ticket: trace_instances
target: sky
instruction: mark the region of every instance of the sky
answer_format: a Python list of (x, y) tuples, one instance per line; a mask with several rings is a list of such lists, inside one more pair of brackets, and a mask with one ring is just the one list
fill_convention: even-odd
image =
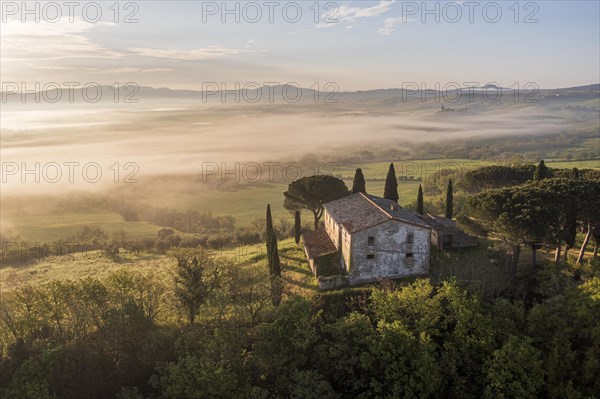
[(569, 87), (600, 82), (600, 1), (487, 2), (463, 1), (418, 2), (374, 0), (370, 1), (254, 1), (247, 2), (166, 1), (78, 2), (72, 10), (62, 2), (29, 2), (24, 10), (22, 2), (1, 1), (2, 20), (0, 25), (1, 81), (23, 83), (29, 88), (50, 83), (107, 84), (131, 82), (143, 86), (198, 90), (215, 83), (234, 90), (235, 85), (296, 83), (304, 87), (321, 88), (329, 82), (335, 83), (340, 91), (349, 91), (401, 87), (409, 82), (425, 83), (427, 89), (454, 83), (495, 83), (508, 88), (533, 82), (541, 88)]

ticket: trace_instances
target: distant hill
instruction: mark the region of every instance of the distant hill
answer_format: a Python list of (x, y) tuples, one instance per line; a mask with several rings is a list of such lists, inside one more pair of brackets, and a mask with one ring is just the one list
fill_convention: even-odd
[[(278, 85), (227, 91), (213, 90), (202, 91), (194, 90), (178, 90), (161, 87), (157, 88), (145, 86), (123, 86), (118, 89), (111, 86), (99, 86), (101, 93), (97, 102), (101, 103), (112, 102), (129, 102), (136, 99), (143, 99), (147, 101), (175, 100), (214, 103), (222, 102), (233, 103), (237, 102), (250, 103), (269, 103), (322, 102), (331, 103), (334, 99), (350, 101), (367, 101), (374, 100), (376, 104), (392, 105), (409, 100), (432, 99), (443, 94), (441, 91), (430, 89), (424, 91), (398, 88), (378, 89), (362, 91), (337, 91), (333, 85), (319, 92), (308, 88), (301, 88), (289, 85)], [(42, 102), (49, 103), (60, 97), (59, 103), (95, 102), (94, 99), (97, 95), (97, 88), (90, 88), (86, 94), (82, 89), (73, 89), (71, 97), (68, 89), (64, 87), (60, 96), (56, 89), (43, 92), (25, 94), (23, 102), (22, 95), (0, 92), (2, 103), (12, 104)], [(559, 97), (563, 99), (582, 100), (600, 98), (600, 83), (576, 87), (549, 89), (539, 89), (535, 94), (537, 98)], [(494, 85), (486, 85), (482, 87), (467, 87), (461, 88), (464, 98), (468, 92), (479, 93), (487, 91), (492, 96), (492, 90), (500, 90), (508, 97), (515, 90)], [(535, 92), (532, 88), (520, 88), (522, 94), (526, 95)], [(458, 90), (449, 90), (444, 95), (451, 97), (458, 95)]]

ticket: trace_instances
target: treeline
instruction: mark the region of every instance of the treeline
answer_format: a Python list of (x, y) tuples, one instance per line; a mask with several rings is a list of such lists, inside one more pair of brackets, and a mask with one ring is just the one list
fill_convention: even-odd
[[(447, 186), (448, 179), (452, 179), (456, 184), (456, 188), (467, 193), (475, 193), (487, 189), (499, 188), (523, 184), (533, 180), (537, 167), (536, 165), (516, 163), (518, 164), (490, 165), (484, 166), (474, 169), (465, 171), (457, 169), (443, 169), (427, 176), (424, 183), (424, 188), (426, 193), (435, 195), (444, 193)], [(546, 178), (580, 178), (586, 180), (595, 180), (600, 181), (600, 170), (596, 169), (579, 169), (575, 168), (571, 169), (546, 167)]]
[(532, 264), (535, 268), (537, 250), (545, 246), (555, 248), (555, 261), (560, 261), (562, 244), (565, 244), (564, 260), (568, 259), (568, 251), (574, 247), (578, 231), (582, 231), (585, 236), (577, 257), (577, 264), (582, 263), (588, 243), (593, 239), (596, 243), (593, 256), (596, 259), (600, 237), (600, 181), (578, 179), (544, 178), (536, 173), (536, 181), (522, 185), (497, 189), (485, 190), (468, 198), (465, 216), (478, 224), (480, 229), (501, 239), (512, 247), (511, 271), (513, 269), (513, 280), (519, 260), (521, 246), (525, 245), (531, 248)]
[(159, 226), (172, 228), (187, 233), (198, 233), (233, 232), (235, 228), (236, 220), (232, 215), (214, 216), (211, 211), (183, 210), (179, 210), (174, 208), (145, 206), (136, 207), (123, 201), (112, 199), (111, 204), (112, 210), (120, 214), (125, 221), (137, 221), (141, 220), (150, 222)]
[[(145, 252), (156, 252), (163, 255), (171, 248), (204, 248), (218, 250), (222, 250), (238, 246), (258, 244), (266, 240), (265, 219), (257, 218), (246, 226), (236, 227), (234, 218), (229, 216), (219, 217), (212, 217), (210, 213), (194, 212), (196, 211), (182, 212), (171, 210), (169, 215), (181, 215), (185, 214), (200, 215), (200, 219), (210, 220), (209, 227), (196, 229), (200, 233), (187, 233), (186, 229), (182, 230), (166, 227), (159, 230), (155, 237), (137, 238), (131, 238), (122, 230), (110, 234), (99, 226), (87, 225), (68, 235), (50, 243), (39, 243), (27, 242), (17, 237), (3, 236), (0, 251), (0, 257), (5, 264), (26, 263), (41, 260), (50, 256), (71, 256), (92, 251), (101, 251), (105, 255), (118, 260), (123, 250), (134, 253)], [(293, 236), (294, 232), (292, 220), (290, 215), (290, 220), (283, 218), (273, 221), (273, 229), (279, 240)]]
[(576, 133), (563, 133), (538, 137), (531, 139), (525, 137), (517, 138), (506, 137), (501, 140), (482, 139), (456, 140), (451, 142), (429, 143), (425, 145), (413, 146), (412, 156), (416, 159), (438, 158), (455, 159), (466, 159), (496, 161), (505, 161), (516, 155), (522, 156), (527, 159), (536, 161), (540, 159), (548, 158), (568, 160), (581, 160), (598, 159), (600, 153), (592, 148), (586, 146), (586, 140), (598, 138), (598, 130), (586, 132)]
[[(234, 228), (233, 231), (195, 234), (186, 234), (170, 228), (164, 228), (159, 230), (155, 239), (147, 239), (141, 241), (143, 249), (147, 251), (156, 251), (163, 254), (168, 250), (172, 248), (198, 248), (200, 247), (219, 250), (227, 248), (234, 245), (247, 245), (263, 243), (266, 239), (266, 229), (265, 220), (257, 218), (250, 225), (241, 227)], [(277, 222), (273, 222), (273, 230), (279, 239), (290, 238), (293, 234), (293, 226), (291, 220), (280, 218)]]
[[(522, 185), (534, 180), (537, 165), (525, 164), (521, 160), (511, 164), (482, 166), (471, 170), (462, 170), (457, 168), (447, 169), (442, 169), (426, 177), (423, 184), (423, 189), (426, 196), (426, 207), (430, 213), (442, 214), (444, 210), (441, 198), (445, 194), (449, 179), (454, 183), (456, 197), (455, 202), (456, 214), (460, 213), (464, 206), (468, 196), (485, 190)], [(571, 169), (546, 167), (546, 173), (545, 178), (563, 178), (567, 179), (574, 178), (585, 180), (600, 181), (600, 169)]]
[(110, 234), (98, 226), (87, 225), (72, 233), (55, 241), (42, 243), (38, 242), (30, 242), (23, 240), (18, 236), (2, 236), (0, 254), (1, 259), (4, 264), (25, 263), (39, 261), (50, 256), (74, 256), (78, 254), (84, 254), (93, 251), (101, 251), (106, 255), (116, 260), (119, 256), (121, 249), (136, 253), (144, 249), (144, 244), (143, 240), (129, 240), (124, 230), (119, 230)]
[[(499, 165), (492, 165), (476, 169), (466, 172), (460, 182), (460, 188), (467, 192), (471, 193), (478, 192), (485, 189), (489, 189), (519, 185), (536, 179), (536, 172), (540, 166), (532, 165), (519, 165), (515, 166)], [(550, 168), (545, 166), (543, 161), (539, 161), (543, 167), (545, 172), (541, 178), (553, 178), (574, 179), (591, 180), (600, 181), (600, 170), (594, 169), (564, 169)]]
[(3, 294), (0, 303), (1, 360), (0, 365), (0, 396), (10, 398), (108, 399), (283, 398), (301, 399), (442, 398), (547, 398), (556, 399), (597, 398), (600, 391), (600, 278), (587, 275), (576, 278), (563, 266), (544, 266), (530, 287), (532, 301), (501, 298), (486, 300), (451, 280), (435, 286), (426, 278), (404, 286), (385, 284), (378, 288), (365, 288), (316, 294), (309, 299), (286, 293), (279, 307), (272, 304), (267, 264), (231, 264), (189, 253), (174, 253), (171, 278), (160, 279), (121, 271), (102, 279), (52, 282), (40, 287), (29, 287)]
[(536, 162), (541, 159), (584, 160), (598, 159), (600, 155), (599, 151), (589, 146), (589, 139), (597, 140), (599, 132), (597, 129), (583, 132), (572, 132), (541, 136), (533, 138), (523, 137), (505, 137), (501, 139), (478, 138), (470, 138), (466, 140), (452, 140), (422, 143), (403, 143), (398, 146), (390, 146), (384, 149), (358, 149), (349, 154), (347, 150), (342, 154), (333, 154), (328, 158), (338, 165), (354, 165), (368, 162), (385, 161), (392, 159), (402, 160), (447, 159), (464, 159), (505, 162), (516, 156)]
[(466, 191), (476, 193), (467, 197), (464, 211), (460, 218), (464, 225), (469, 226), (477, 225), (478, 232), (488, 234), (498, 238), (511, 247), (512, 255), (510, 265), (514, 281), (522, 245), (529, 246), (532, 256), (531, 264), (535, 267), (537, 263), (537, 250), (544, 247), (555, 248), (555, 261), (560, 262), (562, 246), (564, 243), (564, 260), (568, 260), (568, 251), (575, 246), (578, 232), (582, 232), (585, 236), (577, 257), (577, 265), (583, 261), (588, 244), (593, 240), (595, 244), (593, 258), (597, 258), (598, 246), (600, 239), (600, 170), (558, 169), (548, 168), (542, 159), (537, 166), (490, 166), (467, 172), (459, 185)]

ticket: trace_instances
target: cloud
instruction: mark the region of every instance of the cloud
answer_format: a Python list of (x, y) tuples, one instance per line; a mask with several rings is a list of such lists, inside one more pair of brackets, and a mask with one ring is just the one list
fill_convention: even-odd
[(123, 67), (120, 68), (115, 68), (103, 70), (98, 71), (101, 73), (144, 73), (163, 72), (168, 72), (174, 70), (170, 68), (145, 68)]
[(410, 19), (406, 17), (391, 17), (385, 19), (383, 27), (376, 32), (385, 36), (389, 36), (396, 30), (396, 26), (402, 23), (406, 23), (415, 21), (415, 19)]
[(321, 28), (330, 28), (335, 26), (338, 24), (330, 21), (338, 20), (336, 21), (349, 24), (361, 19), (374, 17), (389, 11), (396, 0), (380, 0), (376, 5), (369, 7), (362, 8), (360, 7), (354, 7), (343, 5), (338, 8), (336, 12), (332, 15), (330, 10), (329, 12), (323, 14), (321, 19), (325, 22), (317, 23), (316, 27)]
[[(36, 68), (34, 69), (45, 70), (61, 71), (74, 70), (80, 70), (83, 68), (78, 68), (62, 66), (58, 65), (38, 65), (33, 67)], [(96, 70), (95, 68), (87, 68), (85, 69), (91, 71)]]
[(108, 69), (91, 68), (73, 67), (69, 67), (58, 65), (41, 65), (39, 66), (34, 66), (34, 68), (40, 70), (63, 71), (78, 71), (95, 72), (103, 74), (122, 73), (142, 73), (163, 72), (167, 72), (175, 70), (171, 68), (149, 68), (127, 67), (112, 68)]
[(253, 52), (253, 50), (233, 49), (224, 48), (217, 46), (208, 46), (210, 47), (188, 50), (173, 50), (163, 49), (141, 48), (129, 48), (128, 51), (135, 54), (150, 57), (168, 59), (172, 60), (185, 61), (208, 60), (231, 55), (235, 55), (244, 53)]
[(2, 58), (6, 61), (39, 60), (74, 58), (116, 58), (122, 56), (119, 52), (105, 48), (87, 38), (83, 34), (96, 27), (116, 26), (116, 24), (107, 22), (89, 23), (77, 17), (72, 22), (67, 18), (63, 18), (53, 23), (45, 21), (35, 22), (23, 22), (11, 19), (2, 24), (2, 34), (0, 38), (0, 45), (2, 49)]
[(344, 5), (340, 6), (336, 17), (339, 17), (342, 21), (347, 22), (352, 22), (358, 19), (363, 18), (367, 18), (376, 16), (386, 12), (390, 10), (391, 6), (395, 3), (395, 0), (381, 0), (377, 5), (365, 8), (355, 7), (349, 7)]

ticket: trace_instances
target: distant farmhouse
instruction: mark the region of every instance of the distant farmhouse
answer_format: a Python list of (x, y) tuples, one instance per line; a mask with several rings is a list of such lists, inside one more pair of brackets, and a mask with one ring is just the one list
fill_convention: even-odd
[(311, 269), (319, 279), (319, 286), (323, 289), (372, 282), (387, 278), (398, 278), (410, 275), (419, 275), (428, 273), (431, 244), (443, 249), (477, 245), (476, 240), (460, 230), (454, 221), (440, 217), (428, 215), (424, 216), (402, 207), (393, 201), (362, 193), (356, 193), (328, 203), (324, 205), (324, 222), (325, 228), (314, 231), (306, 231), (303, 235), (305, 250)]
[(467, 108), (466, 107), (462, 108), (457, 108), (445, 107), (443, 104), (441, 107), (441, 112), (467, 112)]

